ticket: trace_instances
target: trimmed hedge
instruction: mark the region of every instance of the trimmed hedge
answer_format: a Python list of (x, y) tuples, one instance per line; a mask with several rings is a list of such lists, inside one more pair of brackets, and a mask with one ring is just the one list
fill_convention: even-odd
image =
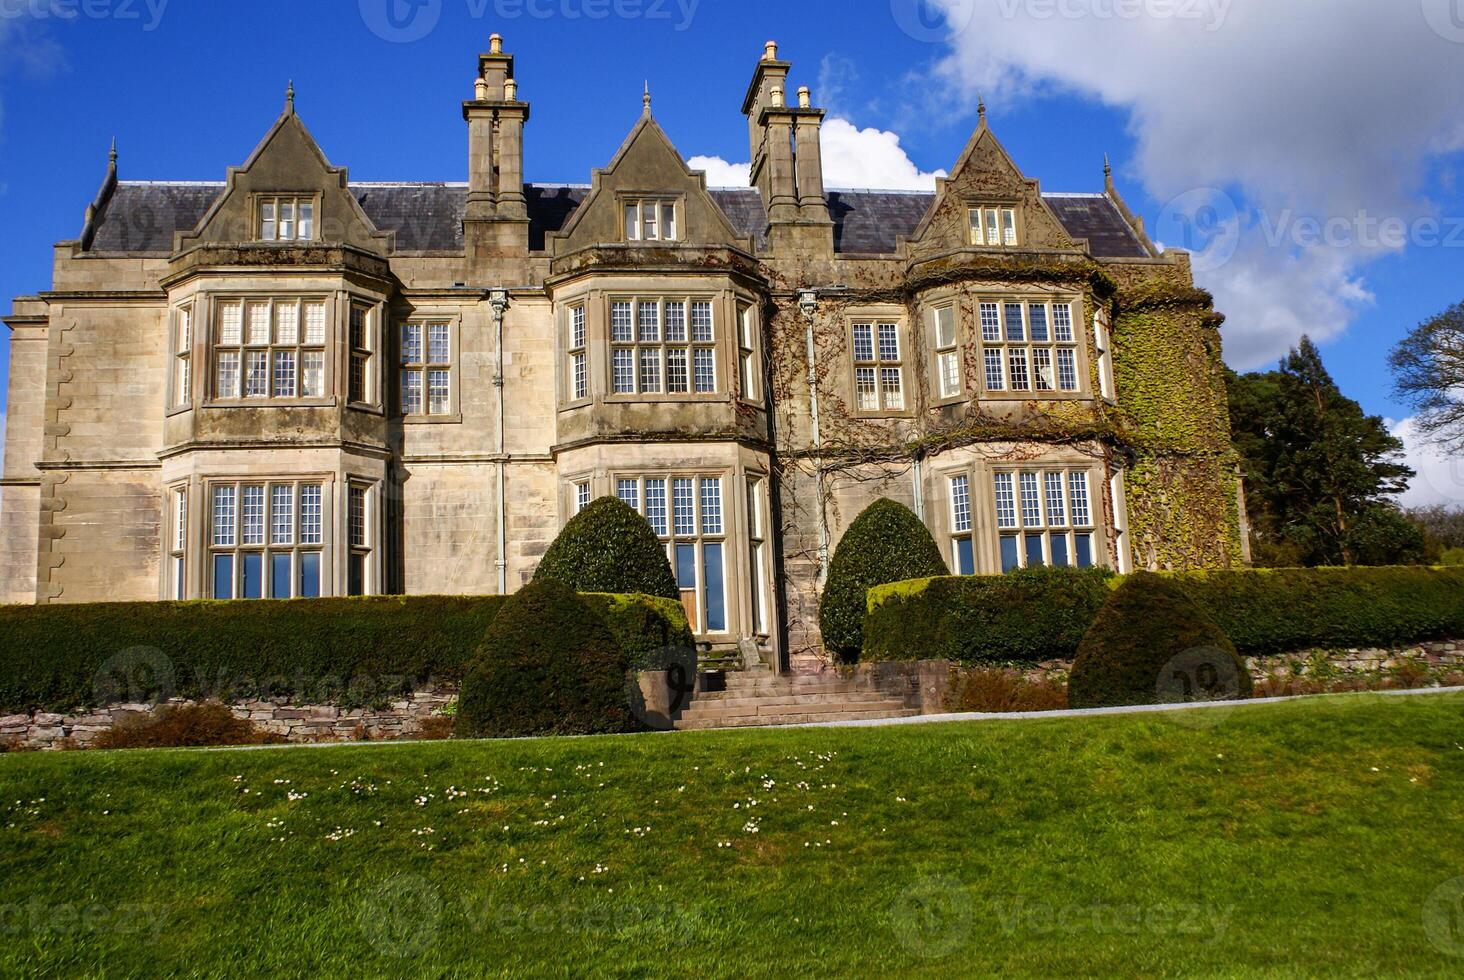
[(1100, 610), (1082, 641), (1069, 679), (1068, 694), (1070, 706), (1077, 709), (1240, 699), (1250, 698), (1254, 684), (1234, 645), (1221, 628), (1176, 580), (1151, 573), (1141, 573), (1125, 579)]
[(1095, 569), (1035, 568), (1002, 576), (933, 578), (878, 587), (869, 591), (862, 660), (867, 662), (947, 659), (970, 666), (1035, 662), (1072, 658), (1089, 626), (1108, 597), (1112, 573)]
[(1222, 571), (1175, 574), (1174, 579), (1215, 619), (1245, 656), (1262, 656), (1315, 648), (1387, 648), (1429, 640), (1464, 638), (1464, 568), (1381, 567)]
[(455, 736), (468, 738), (595, 734), (628, 731), (636, 727), (630, 710), (627, 681), (631, 661), (601, 617), (574, 592), (553, 578), (532, 583), (512, 597), (490, 627), (465, 677), (457, 709)]
[(535, 583), (553, 579), (580, 593), (644, 594), (679, 601), (680, 593), (664, 547), (645, 518), (616, 497), (605, 497), (592, 502), (568, 522), (540, 560), (534, 579)]
[(837, 545), (820, 605), (820, 629), (825, 646), (849, 659), (858, 655), (863, 647), (863, 623), (867, 611), (868, 593), (872, 587), (926, 576), (949, 575), (949, 570), (929, 530), (911, 510), (887, 498), (872, 503), (853, 522)]
[[(1212, 617), (1244, 656), (1266, 656), (1316, 648), (1387, 648), (1430, 640), (1464, 638), (1464, 568), (1401, 567), (1222, 571), (1166, 574)], [(924, 579), (878, 587), (870, 590), (864, 660), (950, 659), (970, 665), (1071, 658), (1106, 596), (1096, 589), (1118, 587), (1122, 581), (1106, 572), (1039, 568), (1005, 576)]]
[(602, 618), (629, 659), (632, 670), (662, 669), (665, 658), (655, 655), (668, 650), (695, 650), (696, 643), (681, 602), (652, 596), (588, 594), (581, 596), (582, 601)]
[[(151, 701), (161, 694), (193, 699), (246, 700), (259, 696), (288, 697), (307, 703), (358, 705), (375, 703), (429, 681), (457, 683), (506, 600), (502, 597), (435, 597), (429, 596), (283, 601), (0, 606), (0, 714), (71, 710), (108, 701)], [(641, 596), (585, 596), (583, 601), (601, 615), (626, 649), (640, 653), (678, 642), (688, 634), (680, 604)]]

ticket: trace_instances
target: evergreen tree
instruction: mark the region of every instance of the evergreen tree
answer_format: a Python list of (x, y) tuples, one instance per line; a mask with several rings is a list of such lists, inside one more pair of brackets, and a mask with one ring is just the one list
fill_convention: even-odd
[[(1274, 372), (1230, 377), (1231, 406), (1236, 448), (1243, 458), (1247, 477), (1247, 496), (1258, 560), (1263, 564), (1354, 564), (1361, 560), (1389, 562), (1417, 560), (1416, 540), (1399, 538), (1396, 553), (1390, 555), (1379, 544), (1376, 530), (1383, 522), (1372, 511), (1405, 490), (1414, 472), (1398, 460), (1404, 444), (1390, 434), (1381, 417), (1366, 415), (1357, 402), (1344, 396), (1328, 373), (1315, 345), (1305, 336)], [(1360, 539), (1353, 529), (1367, 515), (1367, 548), (1359, 548)]]

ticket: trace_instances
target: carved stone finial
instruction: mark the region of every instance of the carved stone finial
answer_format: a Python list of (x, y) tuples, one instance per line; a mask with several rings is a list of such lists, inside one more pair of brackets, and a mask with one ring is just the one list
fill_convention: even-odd
[(109, 166), (115, 170), (118, 159), (117, 140), (115, 136), (113, 137), (109, 154)]
[(1112, 179), (1113, 172), (1109, 156), (1105, 151), (1104, 158), (1104, 175), (1106, 179)]
[(978, 94), (978, 116), (980, 120), (985, 120), (987, 113), (987, 108), (984, 99), (984, 94)]
[(286, 108), (289, 113), (293, 114), (295, 110), (295, 89), (292, 79), (288, 83), (286, 96), (287, 104)]
[(645, 82), (643, 98), (643, 110), (646, 114), (650, 114), (652, 103), (652, 97), (650, 92), (648, 79)]

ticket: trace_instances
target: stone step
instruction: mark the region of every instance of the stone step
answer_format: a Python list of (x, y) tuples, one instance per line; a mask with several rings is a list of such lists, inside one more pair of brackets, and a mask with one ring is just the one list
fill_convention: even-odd
[(904, 709), (904, 703), (893, 698), (874, 701), (854, 702), (831, 700), (811, 703), (769, 704), (758, 703), (731, 707), (706, 706), (698, 708), (695, 704), (682, 713), (683, 720), (722, 719), (755, 717), (760, 718), (771, 718), (789, 715), (826, 715), (853, 712), (892, 710)]
[(791, 714), (772, 716), (748, 716), (725, 719), (684, 719), (675, 726), (682, 731), (699, 731), (723, 729), (757, 727), (777, 727), (802, 724), (813, 724), (842, 721), (884, 720), (917, 716), (919, 712), (913, 709), (901, 708), (900, 709), (858, 710), (818, 714)]
[(725, 688), (726, 693), (735, 693), (740, 696), (776, 696), (794, 693), (853, 692), (870, 690), (870, 686), (853, 681), (830, 679), (796, 679), (767, 677), (728, 681)]
[(877, 692), (825, 692), (797, 693), (752, 697), (747, 697), (731, 692), (719, 692), (712, 694), (699, 695), (687, 709), (689, 711), (699, 707), (722, 707), (775, 706), (837, 702), (842, 703), (876, 702), (889, 700), (888, 696)]

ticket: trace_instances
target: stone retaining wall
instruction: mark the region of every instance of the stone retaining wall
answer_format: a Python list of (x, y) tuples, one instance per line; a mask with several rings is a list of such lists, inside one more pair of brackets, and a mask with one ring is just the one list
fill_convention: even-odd
[[(438, 714), (457, 697), (456, 687), (440, 686), (388, 703), (384, 707), (347, 709), (333, 706), (303, 706), (274, 701), (251, 701), (230, 705), (235, 716), (250, 721), (261, 730), (285, 736), (290, 743), (307, 743), (412, 739), (422, 734), (424, 721)], [(103, 731), (124, 720), (153, 711), (155, 706), (144, 704), (122, 704), (84, 714), (67, 715), (48, 713), (0, 717), (0, 741), (15, 747), (34, 750), (88, 747)], [(181, 706), (197, 703), (175, 698), (167, 704)]]

